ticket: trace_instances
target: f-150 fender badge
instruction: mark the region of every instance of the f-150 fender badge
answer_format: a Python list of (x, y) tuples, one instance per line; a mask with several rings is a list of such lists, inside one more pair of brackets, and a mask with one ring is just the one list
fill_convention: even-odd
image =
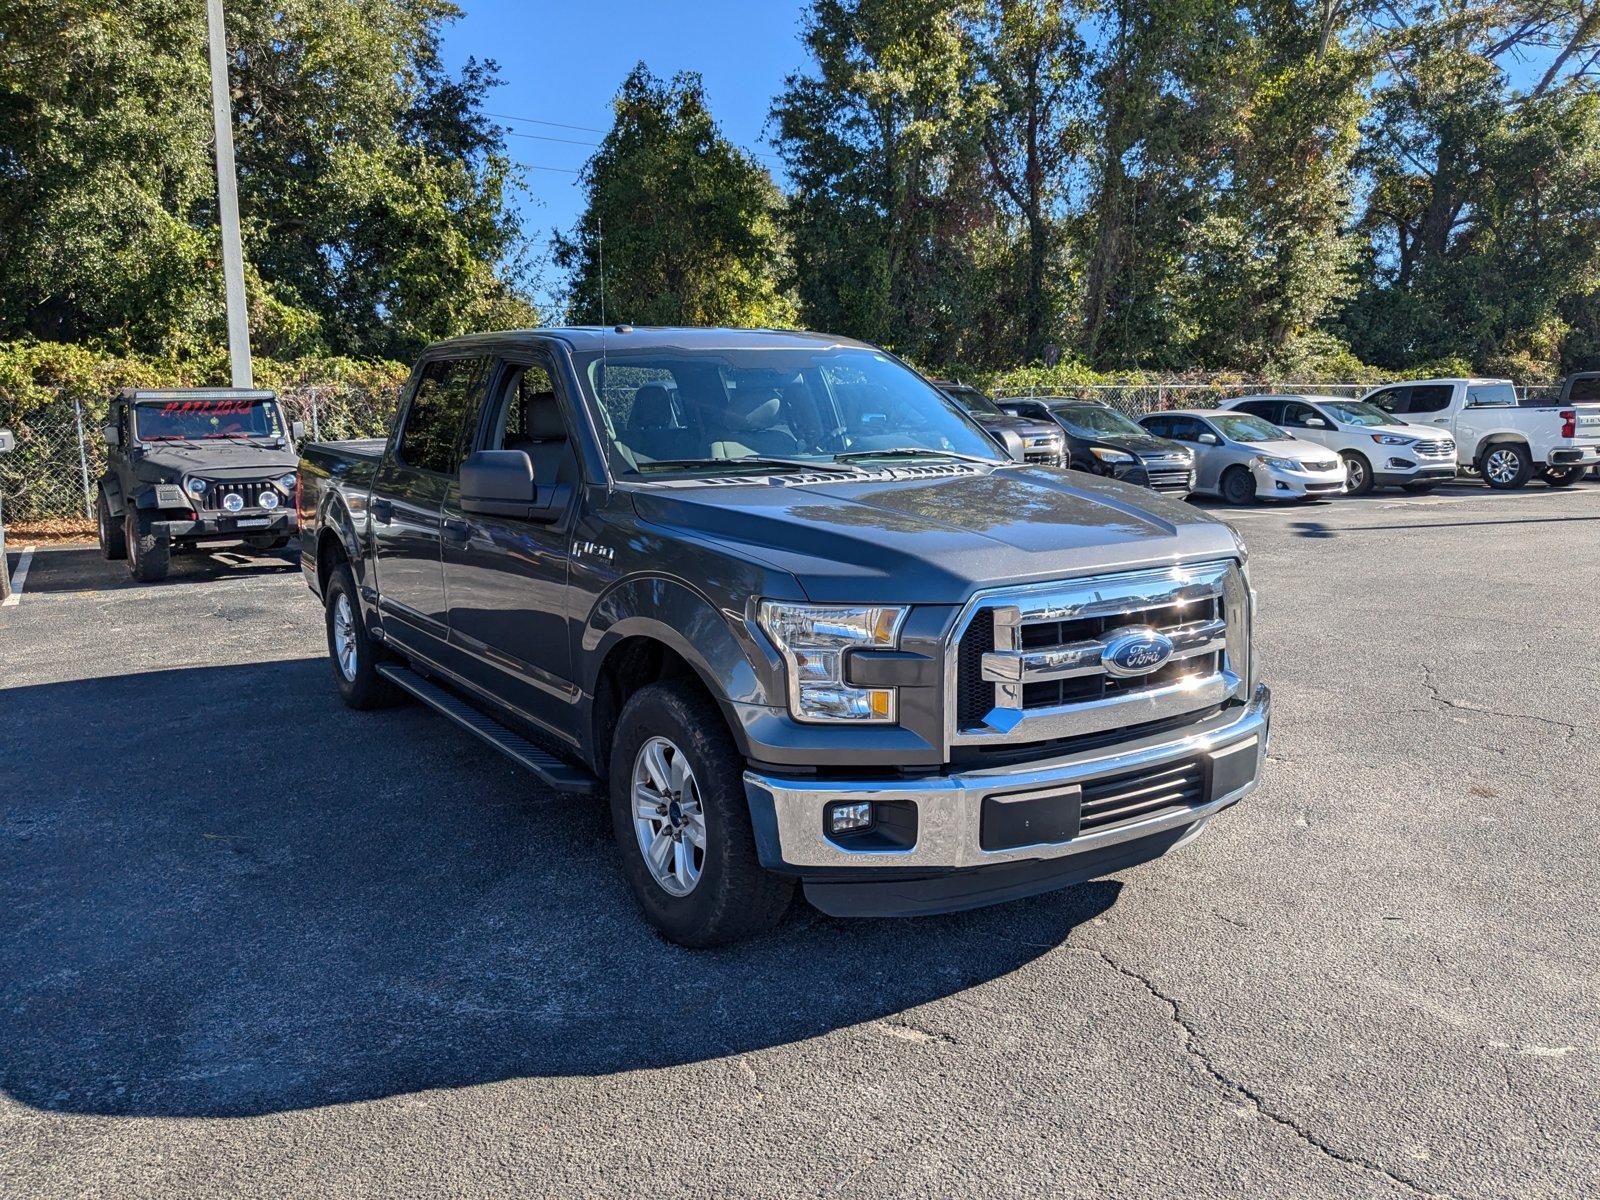
[(1135, 677), (1149, 674), (1159, 669), (1170, 659), (1174, 649), (1172, 640), (1151, 627), (1133, 627), (1114, 632), (1106, 641), (1102, 655), (1102, 665), (1108, 674), (1121, 677)]
[(615, 552), (613, 548), (591, 541), (583, 540), (574, 542), (573, 549), (574, 557), (586, 557), (597, 558), (609, 564), (614, 562)]

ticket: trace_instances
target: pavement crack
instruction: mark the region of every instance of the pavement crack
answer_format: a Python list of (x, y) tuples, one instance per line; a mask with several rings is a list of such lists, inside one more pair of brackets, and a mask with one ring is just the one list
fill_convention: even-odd
[(1423, 663), (1424, 675), (1423, 684), (1428, 693), (1429, 700), (1439, 708), (1506, 719), (1523, 720), (1546, 725), (1565, 731), (1565, 739), (1568, 745), (1576, 744), (1579, 733), (1578, 726), (1573, 723), (1531, 714), (1500, 710), (1471, 704), (1446, 697), (1435, 680), (1435, 669), (1431, 664)]
[(930, 1043), (955, 1044), (955, 1039), (945, 1034), (924, 1028), (903, 1017), (891, 1017), (873, 1022), (873, 1026), (885, 1034), (898, 1040), (922, 1044)]
[(1293, 1116), (1281, 1111), (1267, 1098), (1223, 1070), (1205, 1047), (1194, 1027), (1186, 1018), (1178, 1000), (1160, 989), (1151, 979), (1118, 961), (1100, 947), (1072, 943), (1065, 948), (1093, 956), (1117, 973), (1136, 983), (1168, 1010), (1182, 1049), (1214, 1084), (1236, 1099), (1257, 1116), (1287, 1131), (1304, 1144), (1337, 1163), (1375, 1177), (1406, 1195), (1434, 1200), (1451, 1200), (1449, 1193), (1435, 1192), (1371, 1159), (1339, 1149), (1305, 1126)]

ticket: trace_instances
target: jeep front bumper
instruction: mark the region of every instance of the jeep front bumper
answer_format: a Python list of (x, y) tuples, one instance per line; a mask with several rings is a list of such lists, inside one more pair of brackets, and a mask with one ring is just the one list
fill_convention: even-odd
[(269, 514), (262, 512), (249, 512), (236, 516), (232, 514), (205, 515), (190, 519), (171, 519), (155, 520), (150, 523), (150, 532), (156, 535), (176, 539), (198, 539), (241, 540), (247, 537), (260, 536), (278, 537), (291, 535), (298, 530), (297, 512), (292, 508)]
[[(844, 780), (785, 777), (750, 770), (743, 776), (762, 862), (767, 869), (800, 876), (814, 905), (840, 915), (882, 915), (955, 910), (1064, 886), (1158, 856), (1193, 835), (1209, 819), (1253, 790), (1259, 781), (1270, 730), (1270, 692), (1259, 686), (1251, 700), (1175, 737), (1169, 733), (1035, 762), (928, 777)], [(834, 835), (827, 827), (832, 806), (866, 802), (881, 814), (867, 830)]]

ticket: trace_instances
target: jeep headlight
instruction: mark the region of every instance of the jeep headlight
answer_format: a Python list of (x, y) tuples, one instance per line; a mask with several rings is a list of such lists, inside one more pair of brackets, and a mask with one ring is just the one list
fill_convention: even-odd
[(895, 606), (856, 606), (800, 604), (781, 601), (761, 601), (756, 622), (782, 653), (786, 663), (790, 711), (797, 720), (808, 722), (854, 722), (893, 723), (896, 719), (896, 697), (894, 688), (852, 686), (846, 682), (846, 667), (851, 650), (896, 648), (899, 630), (907, 609)]

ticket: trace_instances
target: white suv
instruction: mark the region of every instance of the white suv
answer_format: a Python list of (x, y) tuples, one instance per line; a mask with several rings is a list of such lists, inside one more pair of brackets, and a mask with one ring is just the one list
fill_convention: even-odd
[(1400, 487), (1411, 492), (1428, 492), (1436, 483), (1456, 476), (1456, 444), (1448, 434), (1426, 427), (1411, 425), (1369, 403), (1336, 397), (1306, 394), (1275, 394), (1244, 397), (1224, 402), (1223, 409), (1249, 412), (1292, 432), (1294, 436), (1337, 451), (1345, 466), (1347, 495), (1365, 495), (1376, 486)]

